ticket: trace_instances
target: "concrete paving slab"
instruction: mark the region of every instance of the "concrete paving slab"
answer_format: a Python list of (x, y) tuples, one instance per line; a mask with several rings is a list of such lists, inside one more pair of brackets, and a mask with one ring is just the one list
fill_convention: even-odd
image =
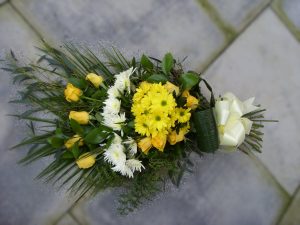
[(288, 30), (271, 10), (266, 10), (263, 15), (256, 20), (227, 50), (209, 69), (205, 74), (212, 85), (217, 91), (216, 94), (221, 94), (227, 91), (232, 91), (243, 100), (252, 96), (256, 96), (256, 102), (261, 104), (268, 109), (267, 114), (267, 118), (272, 119), (279, 119), (279, 123), (268, 124), (265, 129), (265, 136), (264, 140), (263, 153), (258, 156), (267, 166), (289, 193), (292, 194), (298, 186), (300, 182), (300, 155), (299, 148), (300, 144), (299, 133), (299, 122), (298, 118), (299, 106), (297, 103), (300, 97), (300, 78), (299, 74), (300, 68), (299, 60), (300, 56), (300, 45)]
[(186, 56), (189, 56), (187, 66), (203, 65), (223, 46), (224, 40), (223, 34), (216, 27), (205, 12), (201, 10), (194, 0), (180, 1), (182, 0), (169, 0), (165, 1), (153, 0), (137, 1), (131, 0), (119, 1), (103, 0), (99, 1), (95, 0), (90, 0), (83, 2), (73, 0), (59, 1), (55, 1), (47, 0), (42, 2), (37, 0), (30, 0), (26, 1), (18, 0), (14, 0), (13, 3), (44, 35), (56, 37), (58, 41), (72, 40), (76, 42), (94, 44), (101, 41), (107, 44), (115, 44), (126, 52), (135, 53), (146, 52), (155, 57), (160, 57), (167, 51), (171, 51), (178, 57), (182, 59)]
[(252, 19), (256, 17), (257, 13), (266, 5), (271, 1), (269, 0), (233, 0), (229, 1), (219, 0), (198, 0), (200, 3), (209, 4), (213, 6), (224, 21), (223, 22), (229, 23), (237, 32), (244, 28), (245, 25), (249, 23)]
[[(0, 150), (1, 154), (0, 161), (0, 224), (11, 225), (21, 224), (28, 225), (40, 225), (44, 223), (46, 217), (53, 214), (60, 213), (61, 208), (66, 208), (70, 203), (65, 199), (64, 194), (55, 190), (51, 186), (32, 180), (38, 173), (49, 162), (45, 161), (39, 162), (27, 167), (22, 167), (16, 163), (25, 153), (25, 148), (18, 151), (10, 151), (9, 147), (14, 145), (22, 140), (25, 136), (26, 132), (25, 125), (5, 115), (14, 113), (20, 109), (16, 106), (8, 103), (15, 95), (17, 91), (15, 86), (12, 86), (9, 75), (1, 69), (0, 74), (0, 122), (1, 126), (0, 133), (0, 141), (1, 145)], [(35, 53), (34, 45), (38, 44), (38, 38), (30, 28), (8, 4), (0, 6), (0, 58), (4, 59), (7, 52), (11, 49), (24, 60), (35, 59), (34, 53)]]
[(220, 224), (224, 225), (269, 224), (274, 224), (288, 200), (287, 195), (278, 188), (272, 179), (265, 173), (261, 167), (244, 154), (238, 152), (233, 154), (218, 153), (214, 155), (207, 156), (200, 160), (194, 158), (198, 165), (194, 174), (185, 177), (184, 182), (179, 189), (172, 189), (150, 203), (146, 203), (141, 209), (127, 216), (119, 216), (116, 212), (116, 199), (115, 192), (107, 192), (90, 201), (85, 208), (86, 215), (89, 215), (91, 224), (101, 224), (105, 225), (122, 224), (143, 224), (184, 225), (182, 224), (196, 225), (200, 224), (207, 225), (213, 225)]

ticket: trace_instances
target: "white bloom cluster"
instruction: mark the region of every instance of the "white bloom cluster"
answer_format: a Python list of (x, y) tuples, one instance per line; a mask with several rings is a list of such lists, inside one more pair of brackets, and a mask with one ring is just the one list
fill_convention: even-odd
[(124, 113), (120, 114), (121, 101), (118, 99), (126, 90), (129, 94), (130, 92), (130, 76), (133, 74), (134, 70), (132, 66), (131, 68), (116, 75), (116, 79), (114, 85), (108, 89), (108, 97), (104, 103), (103, 112), (102, 114), (103, 118), (103, 122), (106, 126), (110, 127), (114, 130), (117, 131), (121, 131), (122, 125), (125, 121), (126, 120), (125, 115)]
[[(125, 148), (123, 144), (122, 143), (122, 139), (119, 135), (115, 134), (115, 136), (110, 146), (104, 153), (104, 158), (107, 162), (111, 163), (114, 167), (111, 169), (117, 172), (120, 172), (123, 176), (127, 176), (131, 178), (133, 177), (133, 173), (136, 171), (141, 171), (144, 167), (140, 161), (136, 159), (126, 159)], [(128, 141), (135, 141), (131, 138), (126, 142), (123, 143), (129, 143)], [(134, 147), (130, 147), (130, 152), (131, 152)], [(129, 142), (132, 143), (128, 146), (133, 146), (132, 142)]]
[[(119, 99), (126, 90), (130, 94), (130, 77), (135, 69), (131, 68), (127, 70), (116, 75), (116, 79), (114, 85), (108, 89), (108, 98), (104, 101), (103, 114), (102, 112), (103, 119), (103, 123), (107, 126), (111, 128), (116, 131), (122, 131), (122, 124), (126, 121), (125, 113), (120, 114), (121, 102)], [(104, 153), (104, 159), (113, 165), (112, 169), (117, 172), (120, 172), (123, 176), (127, 176), (132, 178), (135, 171), (141, 171), (144, 167), (140, 161), (136, 159), (132, 158), (137, 152), (137, 143), (130, 137), (123, 143), (128, 145), (129, 150), (128, 155), (131, 159), (126, 159), (125, 148), (122, 142), (122, 138), (116, 134), (111, 144), (108, 149)]]

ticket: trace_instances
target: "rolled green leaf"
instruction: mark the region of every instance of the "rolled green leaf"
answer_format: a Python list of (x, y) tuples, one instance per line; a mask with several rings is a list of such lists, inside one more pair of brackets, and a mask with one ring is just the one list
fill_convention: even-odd
[(211, 153), (215, 152), (218, 148), (219, 146), (219, 142), (218, 133), (215, 120), (213, 113), (213, 112), (212, 108), (201, 111), (193, 112), (192, 117), (193, 123), (195, 127), (196, 131), (197, 143), (199, 149), (203, 152)]

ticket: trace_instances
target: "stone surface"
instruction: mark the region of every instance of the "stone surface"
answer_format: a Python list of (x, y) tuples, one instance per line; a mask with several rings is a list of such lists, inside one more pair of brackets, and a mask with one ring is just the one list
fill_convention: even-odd
[[(17, 164), (17, 162), (24, 154), (25, 149), (21, 149), (17, 151), (9, 151), (9, 148), (24, 138), (25, 130), (25, 126), (17, 121), (5, 115), (12, 113), (19, 109), (14, 105), (8, 103), (16, 92), (11, 84), (9, 76), (6, 72), (0, 70), (0, 122), (1, 126), (0, 133), (0, 151), (1, 155), (0, 160), (0, 169), (1, 173), (0, 178), (0, 224), (11, 225), (22, 224), (27, 225), (42, 225), (46, 216), (50, 213), (54, 213), (59, 215), (60, 211), (54, 211), (62, 209), (57, 206), (67, 207), (69, 204), (61, 193), (53, 190), (51, 186), (32, 180), (47, 162), (43, 162), (35, 163), (30, 166), (24, 167)], [(5, 58), (5, 54), (11, 49), (33, 59), (34, 47), (37, 43), (38, 39), (22, 19), (12, 9), (8, 4), (0, 6), (0, 59)], [(23, 57), (24, 61), (27, 58)]]
[(39, 27), (43, 34), (56, 37), (59, 41), (68, 40), (72, 40), (76, 42), (86, 42), (93, 44), (103, 41), (107, 44), (115, 44), (123, 49), (127, 52), (139, 53), (144, 51), (156, 57), (160, 57), (167, 51), (171, 51), (182, 60), (185, 56), (189, 56), (186, 66), (203, 65), (223, 44), (224, 40), (223, 35), (210, 20), (206, 13), (202, 11), (194, 0), (169, 0), (165, 1), (153, 0), (137, 1), (133, 0), (119, 1), (101, 0), (103, 1), (91, 0), (81, 2), (73, 0), (59, 1), (46, 0), (42, 2), (38, 0), (30, 0), (26, 1), (18, 0), (14, 0), (13, 3), (28, 19)]
[(293, 199), (287, 210), (285, 214), (278, 224), (279, 225), (296, 225), (300, 224), (300, 216), (299, 212), (300, 208), (300, 188), (298, 188), (298, 189), (294, 196), (293, 195)]
[(54, 225), (52, 224), (59, 225), (77, 225), (78, 223), (77, 224), (75, 220), (74, 222), (74, 220), (71, 216), (67, 214), (67, 215), (62, 218), (61, 220), (56, 223), (52, 223), (51, 221), (48, 221), (48, 223), (45, 224), (47, 225)]
[(256, 96), (256, 102), (261, 104), (268, 110), (266, 114), (267, 118), (272, 119), (277, 119), (281, 122), (275, 123), (267, 124), (265, 130), (263, 153), (258, 155), (289, 193), (292, 194), (298, 186), (300, 182), (300, 156), (299, 121), (298, 117), (299, 107), (298, 101), (300, 97), (300, 78), (299, 74), (300, 68), (299, 60), (300, 56), (300, 45), (292, 35), (271, 10), (267, 10), (259, 17), (209, 69), (205, 74), (212, 85), (218, 91), (217, 95), (229, 90), (233, 92), (242, 99), (245, 99), (252, 96)]
[[(259, 10), (265, 6), (270, 0), (231, 0), (230, 3), (228, 2), (225, 3), (224, 0), (210, 0), (209, 2), (215, 7), (220, 15), (224, 20), (230, 24), (239, 31), (240, 30), (251, 20), (255, 17)], [(200, 2), (203, 0), (199, 0)]]
[(114, 192), (108, 192), (91, 201), (87, 206), (86, 213), (90, 215), (91, 224), (132, 224), (130, 225), (141, 224), (148, 225), (152, 224), (175, 225), (184, 224), (195, 225), (193, 224), (214, 225), (218, 224), (227, 225), (264, 224), (273, 224), (276, 220), (282, 209), (287, 204), (287, 198), (286, 194), (276, 187), (273, 180), (263, 172), (261, 167), (244, 154), (238, 152), (235, 154), (230, 154), (218, 153), (214, 155), (206, 156), (203, 160), (196, 159), (197, 167), (194, 174), (185, 177), (184, 181), (179, 189), (174, 189), (162, 195), (157, 199), (130, 215), (124, 217), (117, 215), (115, 207), (116, 204), (115, 199)]
[[(4, 59), (6, 54), (11, 50), (18, 52), (23, 51), (27, 53), (32, 56), (34, 49), (33, 45), (35, 44), (37, 40), (36, 36), (30, 31), (28, 26), (22, 20), (11, 8), (9, 5), (3, 5), (0, 8), (0, 59)], [(7, 129), (10, 125), (11, 119), (5, 116), (8, 112), (9, 106), (8, 102), (11, 88), (7, 85), (10, 80), (9, 76), (1, 70), (0, 83), (6, 85), (1, 85), (0, 94), (0, 122), (1, 126), (0, 133), (0, 142), (2, 143), (6, 134), (7, 134)]]
[(282, 9), (283, 9), (285, 13), (292, 22), (298, 29), (300, 32), (300, 1), (298, 0), (281, 0), (282, 2)]

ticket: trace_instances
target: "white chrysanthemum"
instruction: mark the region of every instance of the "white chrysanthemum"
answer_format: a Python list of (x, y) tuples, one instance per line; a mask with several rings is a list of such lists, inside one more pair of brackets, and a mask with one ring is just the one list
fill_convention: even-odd
[(129, 152), (130, 156), (132, 156), (136, 154), (137, 152), (137, 144), (135, 140), (133, 138), (129, 137), (128, 138), (124, 143), (125, 144), (127, 144), (129, 148)]
[(126, 120), (125, 113), (121, 114), (110, 114), (112, 115), (107, 114), (103, 114), (104, 120), (104, 125), (105, 125), (117, 131), (121, 131), (122, 126)]
[(112, 144), (122, 144), (122, 139), (118, 134), (114, 133), (114, 138), (112, 142)]
[(140, 173), (143, 167), (144, 169), (144, 167), (141, 162), (141, 161), (134, 159), (130, 159), (126, 161), (125, 164), (132, 172), (139, 171)]
[(124, 152), (124, 146), (121, 144), (111, 144), (109, 148), (104, 152), (104, 159), (109, 162), (116, 166), (120, 166), (124, 164), (125, 164), (126, 160), (126, 156)]
[(119, 90), (124, 90), (122, 91), (127, 90), (129, 94), (130, 92), (130, 77), (133, 73), (134, 72), (134, 68), (132, 67), (130, 68), (129, 69), (118, 74), (116, 76), (115, 86), (118, 87)]
[(125, 91), (123, 90), (118, 89), (118, 86), (117, 88), (114, 84), (114, 86), (110, 87), (107, 92), (109, 97), (117, 98), (121, 96), (121, 92)]
[(133, 178), (133, 172), (125, 163), (121, 165), (117, 165), (111, 169), (116, 172), (120, 172), (122, 174), (120, 175), (126, 176), (130, 178)]
[(103, 109), (103, 113), (106, 114), (118, 114), (120, 110), (121, 105), (121, 101), (116, 98), (112, 97), (108, 97), (110, 98), (107, 98), (104, 102), (105, 105)]

